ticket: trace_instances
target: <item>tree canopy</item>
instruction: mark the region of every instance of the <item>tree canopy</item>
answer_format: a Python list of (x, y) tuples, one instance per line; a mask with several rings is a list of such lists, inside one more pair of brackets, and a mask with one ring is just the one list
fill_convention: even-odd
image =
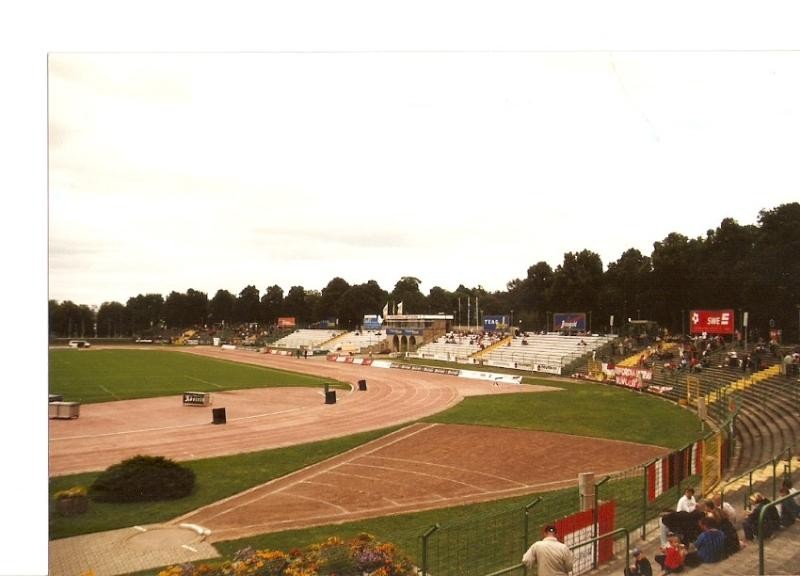
[(426, 296), (420, 291), (421, 278), (402, 275), (389, 293), (372, 280), (355, 286), (337, 275), (320, 291), (292, 285), (286, 295), (279, 285), (266, 286), (262, 297), (256, 285), (247, 285), (236, 296), (220, 288), (210, 301), (205, 293), (190, 288), (184, 293), (173, 291), (165, 298), (157, 293), (130, 297), (125, 305), (107, 301), (97, 310), (68, 301), (49, 301), (49, 327), (51, 336), (74, 337), (101, 336), (117, 337), (139, 335), (161, 328), (177, 328), (236, 322), (255, 322), (271, 326), (282, 316), (294, 316), (300, 326), (326, 320), (338, 320), (340, 327), (355, 329), (365, 314), (381, 314), (386, 303), (403, 304), (404, 314), (442, 313), (455, 315), (457, 322), (466, 323), (468, 301), (471, 308), (471, 325), (475, 325), (475, 297), (482, 315), (512, 314), (525, 330), (545, 329), (548, 316), (554, 312), (588, 312), (593, 332), (607, 331), (613, 314), (616, 327), (629, 318), (654, 320), (674, 333), (683, 331), (689, 309), (735, 309), (738, 323), (743, 311), (749, 311), (749, 327), (765, 337), (771, 327), (783, 329), (784, 336), (800, 340), (800, 203), (790, 203), (759, 212), (757, 225), (742, 225), (728, 217), (703, 237), (692, 238), (675, 231), (655, 243), (649, 256), (633, 248), (624, 251), (616, 261), (604, 265), (599, 256), (589, 248), (576, 252), (568, 252), (555, 268), (543, 260), (529, 266), (526, 277), (509, 279), (504, 290), (489, 293), (480, 286), (468, 288), (461, 284), (453, 291), (435, 285)]

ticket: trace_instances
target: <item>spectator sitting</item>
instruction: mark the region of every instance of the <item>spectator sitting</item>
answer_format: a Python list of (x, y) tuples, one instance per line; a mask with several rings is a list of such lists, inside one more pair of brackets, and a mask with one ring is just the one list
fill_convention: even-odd
[(716, 494), (713, 499), (714, 504), (716, 509), (720, 509), (726, 516), (731, 523), (735, 526), (737, 523), (737, 515), (736, 510), (727, 500), (723, 502), (720, 494)]
[(668, 531), (678, 535), (683, 543), (687, 545), (695, 540), (699, 535), (701, 531), (698, 522), (706, 513), (702, 510), (696, 509), (692, 512), (680, 511), (670, 512), (661, 516), (661, 520)]
[(786, 488), (789, 493), (795, 494), (794, 502), (798, 504), (799, 511), (798, 512), (798, 517), (800, 517), (800, 502), (798, 502), (798, 498), (800, 495), (797, 489), (793, 487), (791, 479), (785, 478), (782, 482), (782, 487)]
[(655, 560), (663, 569), (662, 575), (675, 573), (683, 571), (684, 563), (686, 552), (685, 546), (681, 544), (680, 539), (674, 533), (668, 537), (668, 545), (662, 549), (663, 554), (659, 554), (655, 556)]
[(631, 553), (633, 557), (634, 561), (632, 565), (624, 569), (624, 576), (652, 576), (652, 567), (650, 562), (647, 558), (638, 548), (634, 548)]
[(699, 521), (702, 532), (691, 546), (691, 551), (685, 556), (685, 562), (687, 566), (697, 566), (704, 563), (715, 563), (720, 561), (723, 557), (725, 549), (725, 534), (717, 528), (717, 524), (714, 518), (709, 516), (705, 516)]
[[(780, 516), (781, 525), (785, 528), (794, 524), (800, 512), (800, 508), (794, 498), (790, 498), (782, 502)], [(780, 494), (782, 497), (791, 493), (784, 483), (780, 490)]]
[(741, 549), (738, 534), (727, 512), (722, 508), (717, 506), (713, 500), (705, 500), (704, 503), (707, 517), (713, 518), (716, 521), (718, 529), (725, 535), (723, 557), (727, 557)]
[[(743, 528), (746, 540), (751, 541), (755, 540), (758, 534), (758, 523), (761, 510), (770, 502), (764, 495), (759, 492), (755, 492), (751, 495), (750, 500), (754, 507), (743, 522)], [(765, 514), (762, 531), (762, 534), (765, 539), (771, 537), (780, 527), (780, 518), (777, 511), (774, 507), (770, 507)]]
[(680, 512), (681, 511), (691, 512), (695, 510), (697, 503), (694, 496), (694, 489), (691, 487), (687, 487), (684, 492), (684, 494), (679, 500), (677, 504), (676, 511)]

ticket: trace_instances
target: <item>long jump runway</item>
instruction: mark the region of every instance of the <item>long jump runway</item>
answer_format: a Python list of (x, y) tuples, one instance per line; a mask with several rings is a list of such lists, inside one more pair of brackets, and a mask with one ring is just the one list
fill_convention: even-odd
[(538, 490), (546, 490), (575, 485), (579, 473), (589, 471), (604, 474), (624, 469), (665, 453), (665, 449), (633, 443), (572, 436), (563, 434), (474, 426), (417, 423), (346, 453), (176, 519), (174, 523), (192, 523), (211, 529), (210, 542), (233, 539), (282, 530), (358, 520), (364, 518), (459, 505), (520, 495)]

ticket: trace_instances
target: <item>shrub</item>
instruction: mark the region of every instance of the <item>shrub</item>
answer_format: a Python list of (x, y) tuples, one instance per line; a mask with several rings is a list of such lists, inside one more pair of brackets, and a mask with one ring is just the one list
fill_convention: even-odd
[(111, 466), (99, 475), (89, 490), (90, 497), (97, 502), (139, 502), (178, 499), (189, 495), (194, 490), (195, 476), (193, 471), (163, 457), (147, 456), (140, 455)]

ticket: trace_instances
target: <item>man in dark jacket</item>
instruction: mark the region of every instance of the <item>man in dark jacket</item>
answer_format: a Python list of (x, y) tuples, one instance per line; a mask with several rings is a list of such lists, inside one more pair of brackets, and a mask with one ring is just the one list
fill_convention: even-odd
[[(753, 541), (758, 535), (758, 523), (761, 510), (770, 502), (764, 495), (759, 492), (754, 492), (750, 498), (753, 508), (743, 522), (743, 528), (746, 540)], [(780, 530), (780, 519), (777, 511), (774, 506), (768, 508), (764, 518), (762, 534), (765, 539), (771, 537), (775, 531)]]

